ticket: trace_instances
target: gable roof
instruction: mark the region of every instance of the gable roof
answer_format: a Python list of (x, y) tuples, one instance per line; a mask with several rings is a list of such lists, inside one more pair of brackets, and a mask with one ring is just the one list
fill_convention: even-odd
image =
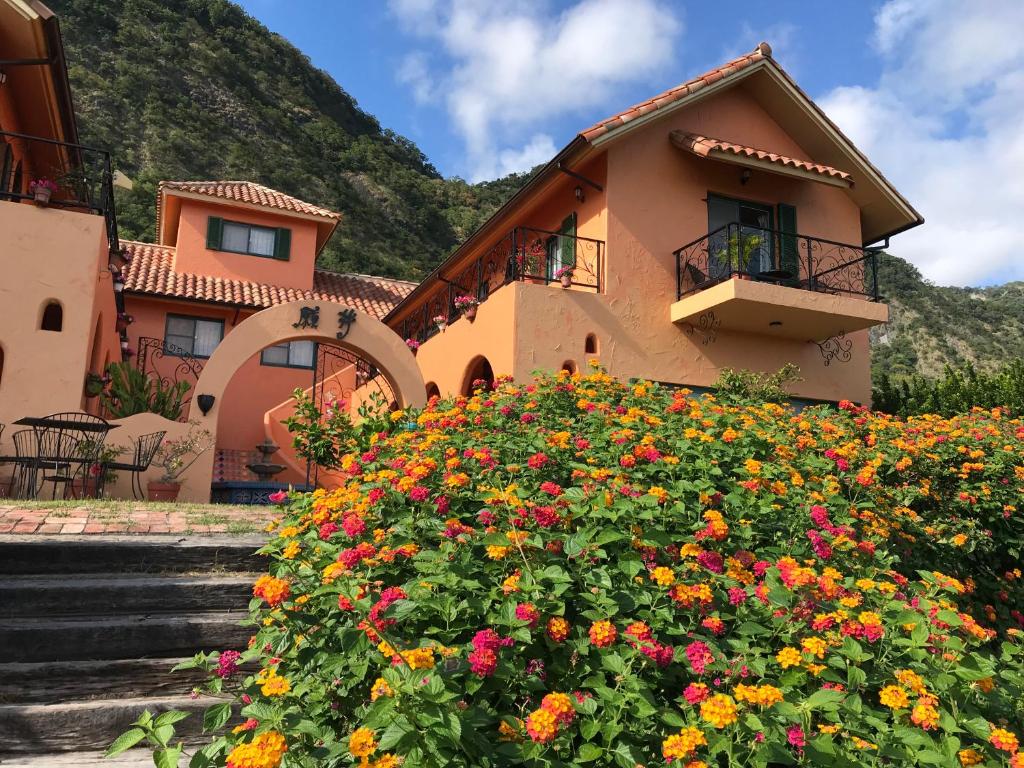
[(210, 181), (162, 181), (158, 184), (157, 199), (157, 232), (162, 244), (172, 245), (170, 232), (164, 232), (164, 215), (176, 215), (177, 209), (172, 210), (166, 198), (171, 197), (206, 198), (211, 200), (233, 203), (243, 207), (269, 209), (280, 214), (297, 216), (317, 222), (318, 228), (317, 246), (319, 251), (325, 244), (342, 218), (342, 214), (307, 202), (266, 186), (249, 181), (214, 180)]
[(375, 317), (381, 318), (414, 289), (415, 283), (387, 278), (314, 270), (312, 290), (306, 290), (252, 281), (236, 280), (201, 274), (176, 272), (173, 267), (175, 247), (130, 241), (121, 241), (130, 260), (124, 270), (125, 292), (206, 303), (261, 309), (296, 300), (312, 300), (335, 301), (348, 304)]

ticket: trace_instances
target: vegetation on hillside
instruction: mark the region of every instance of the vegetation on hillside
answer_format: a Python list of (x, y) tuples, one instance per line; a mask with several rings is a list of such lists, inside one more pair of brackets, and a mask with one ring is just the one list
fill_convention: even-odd
[(1002, 408), (1014, 415), (1024, 414), (1024, 360), (1018, 358), (1008, 362), (993, 372), (979, 371), (970, 362), (959, 368), (947, 367), (942, 377), (925, 377), (918, 374), (904, 378), (893, 378), (883, 371), (878, 377), (873, 392), (872, 404), (875, 409), (902, 416), (930, 414), (951, 415), (968, 412), (973, 408)]
[[(778, 404), (726, 402), (642, 382), (626, 385), (597, 370), (586, 376), (562, 372), (526, 386), (505, 382), (462, 398), (434, 400), (421, 412), (391, 414), (384, 427), (339, 460), (340, 489), (293, 496), (265, 548), (270, 570), (255, 583), (250, 649), (201, 655), (189, 664), (211, 671), (210, 689), (235, 696), (239, 716), (227, 701), (206, 712), (206, 726), (222, 733), (193, 756), (191, 766), (505, 767), (676, 766), (1020, 766), (1024, 695), (1020, 563), (1024, 518), (1017, 507), (1024, 484), (1024, 424), (989, 412), (905, 421), (851, 406), (794, 411)], [(130, 730), (118, 749), (146, 739), (167, 753), (175, 714)]]
[(125, 237), (152, 240), (155, 236), (155, 188), (160, 179), (252, 179), (306, 200), (344, 213), (344, 220), (319, 261), (324, 268), (414, 279), (425, 274), (528, 177), (522, 174), (479, 185), (443, 178), (411, 141), (384, 128), (328, 75), (312, 66), (306, 55), (226, 0), (53, 0), (50, 4), (61, 20), (83, 142), (111, 149), (115, 166), (135, 181), (134, 191), (118, 193), (120, 224)]

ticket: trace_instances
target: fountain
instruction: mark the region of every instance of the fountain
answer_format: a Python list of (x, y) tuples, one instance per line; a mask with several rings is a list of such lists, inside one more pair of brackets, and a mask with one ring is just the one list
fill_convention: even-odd
[(280, 448), (270, 440), (266, 439), (254, 448), (260, 455), (260, 459), (246, 465), (246, 469), (256, 476), (257, 480), (225, 480), (212, 483), (211, 500), (215, 503), (246, 505), (270, 505), (269, 497), (273, 492), (292, 489), (302, 491), (310, 490), (305, 486), (291, 486), (287, 483), (274, 482), (273, 477), (285, 469), (284, 465), (272, 462), (271, 457)]

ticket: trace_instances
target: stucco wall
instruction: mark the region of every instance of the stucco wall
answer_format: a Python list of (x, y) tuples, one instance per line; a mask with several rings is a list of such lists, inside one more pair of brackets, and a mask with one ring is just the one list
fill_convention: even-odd
[[(107, 359), (119, 354), (114, 327), (112, 280), (106, 268), (107, 241), (102, 216), (0, 201), (0, 232), (3, 238), (4, 280), (0, 281), (0, 345), (4, 352), (4, 364), (0, 386), (0, 422), (8, 424), (0, 453), (11, 451), (10, 435), (18, 428), (10, 423), (21, 417), (81, 410), (86, 403), (83, 397), (85, 378), (93, 359)], [(52, 299), (60, 303), (63, 313), (61, 332), (40, 330), (43, 309)]]
[[(190, 425), (182, 422), (170, 421), (152, 413), (144, 413), (112, 421), (118, 427), (108, 434), (107, 444), (126, 448), (125, 453), (117, 459), (121, 462), (129, 463), (133, 460), (135, 440), (140, 436), (160, 431), (165, 431), (164, 441), (183, 439), (189, 432)], [(208, 502), (210, 494), (210, 479), (199, 466), (194, 466), (183, 474), (180, 481), (182, 484), (178, 500), (186, 502)], [(131, 472), (117, 472), (115, 482), (108, 484), (105, 489), (105, 497), (127, 499), (132, 499)], [(162, 470), (154, 465), (141, 475), (142, 489), (145, 494), (147, 481), (159, 481)]]
[[(221, 205), (183, 198), (181, 205), (174, 270), (233, 279), (258, 282), (303, 289), (311, 289), (316, 251), (317, 226), (315, 222), (227, 205)], [(291, 229), (290, 259), (286, 261), (269, 258), (207, 249), (207, 226), (209, 216), (266, 227), (283, 227)]]

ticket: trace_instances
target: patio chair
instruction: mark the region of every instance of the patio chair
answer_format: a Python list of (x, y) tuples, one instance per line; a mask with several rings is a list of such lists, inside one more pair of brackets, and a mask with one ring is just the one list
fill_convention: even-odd
[(62, 499), (67, 495), (68, 487), (79, 472), (86, 471), (89, 459), (82, 456), (83, 452), (80, 447), (82, 441), (70, 432), (57, 429), (36, 430), (37, 446), (37, 455), (31, 463), (33, 468), (33, 485), (38, 483), (40, 491), (47, 481), (53, 483), (52, 499), (57, 499), (57, 485), (63, 485)]
[(0, 464), (13, 464), (14, 468), (9, 482), (8, 491), (11, 497), (19, 497), (30, 498), (35, 495), (36, 487), (36, 476), (34, 464), (38, 453), (37, 448), (38, 444), (35, 429), (25, 429), (12, 433), (12, 439), (15, 450), (15, 455), (0, 455)]
[(166, 434), (166, 431), (159, 431), (138, 437), (135, 443), (134, 457), (132, 463), (120, 462), (106, 462), (100, 466), (99, 495), (102, 495), (103, 487), (103, 480), (108, 470), (117, 471), (130, 471), (132, 475), (132, 489), (134, 498), (143, 499), (143, 491), (141, 483), (141, 476), (150, 466), (157, 450)]

